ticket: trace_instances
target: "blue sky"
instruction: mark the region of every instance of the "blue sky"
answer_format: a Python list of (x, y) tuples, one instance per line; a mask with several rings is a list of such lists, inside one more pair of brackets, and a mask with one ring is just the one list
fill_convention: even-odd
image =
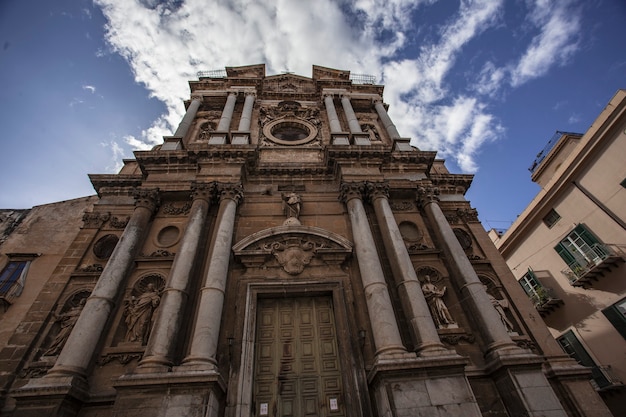
[(530, 181), (528, 167), (556, 130), (584, 132), (619, 88), (626, 88), (626, 3), (621, 0), (500, 0), (468, 1), (438, 0), (345, 0), (337, 1), (241, 0), (219, 1), (193, 0), (1, 0), (0, 9), (0, 86), (3, 165), (0, 169), (0, 208), (21, 208), (93, 194), (87, 173), (114, 173), (135, 149), (148, 149), (174, 131), (185, 109), (181, 101), (189, 97), (188, 81), (200, 70), (265, 62), (268, 75), (288, 71), (310, 77), (313, 64), (375, 75), (385, 87), (385, 101), (390, 104), (390, 113), (401, 134), (422, 150), (437, 150), (453, 173), (475, 173), (474, 184), (467, 194), (485, 227), (507, 228), (540, 189)]

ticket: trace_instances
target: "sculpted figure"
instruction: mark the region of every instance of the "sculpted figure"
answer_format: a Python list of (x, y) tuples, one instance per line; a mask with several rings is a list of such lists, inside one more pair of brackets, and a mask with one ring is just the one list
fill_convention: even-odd
[(432, 283), (429, 275), (424, 275), (424, 282), (422, 286), (422, 291), (428, 303), (434, 322), (438, 328), (445, 327), (451, 324), (455, 324), (454, 320), (450, 314), (448, 309), (443, 300), (444, 295), (446, 290), (445, 286), (440, 289)]
[(288, 218), (294, 218), (298, 219), (300, 214), (301, 206), (301, 197), (294, 192), (289, 192), (291, 193), (283, 194), (282, 196), (285, 213)]
[(56, 321), (60, 326), (59, 332), (55, 337), (48, 348), (43, 354), (46, 356), (58, 355), (63, 347), (80, 315), (81, 312), (84, 307), (86, 299), (84, 298), (80, 300), (79, 305), (71, 308), (63, 314), (56, 316)]
[(146, 287), (146, 291), (138, 297), (132, 297), (126, 308), (126, 317), (125, 321), (127, 325), (126, 341), (133, 342), (138, 342), (145, 344), (148, 338), (152, 320), (153, 313), (158, 306), (160, 301), (160, 297), (154, 285), (150, 282)]
[(485, 289), (494, 308), (495, 308), (499, 315), (502, 323), (505, 327), (509, 333), (514, 331), (514, 327), (510, 320), (506, 316), (505, 310), (509, 308), (507, 300), (504, 299), (502, 300), (497, 299), (488, 292), (487, 291), (487, 286), (483, 285)]

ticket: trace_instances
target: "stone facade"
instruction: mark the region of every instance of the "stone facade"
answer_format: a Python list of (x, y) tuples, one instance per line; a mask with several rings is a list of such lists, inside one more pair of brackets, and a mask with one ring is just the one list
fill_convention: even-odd
[(592, 369), (593, 384), (615, 415), (626, 415), (626, 286), (626, 170), (623, 156), (626, 152), (626, 90), (619, 90), (585, 134), (557, 132), (532, 168), (532, 179), (543, 188), (540, 192), (503, 236), (490, 232), (517, 280), (521, 283), (553, 336), (576, 359)]
[(6, 358), (19, 349), (19, 359), (2, 362), (4, 414), (16, 416), (290, 416), (607, 416), (611, 415), (587, 380), (589, 372), (564, 354), (552, 338), (479, 223), (475, 211), (463, 197), (473, 177), (449, 173), (435, 152), (418, 150), (398, 133), (382, 101), (383, 86), (352, 83), (349, 72), (314, 66), (312, 78), (288, 74), (266, 76), (264, 65), (226, 68), (226, 76), (193, 80), (186, 114), (175, 133), (152, 151), (137, 151), (117, 175), (90, 175), (99, 198), (84, 214), (82, 228), (67, 227), (75, 232), (55, 273), (49, 276), (47, 296), (54, 300), (45, 314), (35, 302), (25, 316), (31, 325), (17, 330), (1, 353)]

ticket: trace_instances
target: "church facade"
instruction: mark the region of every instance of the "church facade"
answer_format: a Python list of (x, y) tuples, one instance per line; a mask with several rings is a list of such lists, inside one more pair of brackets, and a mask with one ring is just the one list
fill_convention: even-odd
[[(174, 135), (150, 151), (137, 151), (116, 175), (90, 175), (98, 197), (87, 200), (81, 226), (69, 237), (56, 267), (37, 276), (42, 288), (0, 352), (3, 413), (15, 416), (374, 416), (611, 416), (589, 382), (590, 372), (567, 356), (552, 337), (478, 221), (476, 213), (464, 196), (472, 181), (471, 175), (450, 174), (435, 152), (416, 149), (397, 130), (383, 101), (383, 87), (344, 71), (314, 66), (311, 78), (290, 74), (266, 76), (263, 64), (204, 74), (190, 83), (191, 93), (184, 117)], [(7, 311), (20, 305), (17, 297)]]

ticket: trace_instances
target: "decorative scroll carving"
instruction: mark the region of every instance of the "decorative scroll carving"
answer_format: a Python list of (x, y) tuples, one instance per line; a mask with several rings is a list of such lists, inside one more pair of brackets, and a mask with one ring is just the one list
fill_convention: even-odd
[(92, 264), (90, 265), (82, 265), (76, 269), (78, 270), (76, 271), (83, 272), (102, 272), (104, 268), (102, 264)]
[(536, 344), (532, 341), (528, 339), (524, 338), (519, 338), (521, 339), (516, 339), (514, 340), (515, 342), (520, 348), (530, 350), (534, 352), (538, 351)]
[(166, 250), (159, 249), (147, 255), (142, 254), (141, 256), (144, 257), (151, 257), (153, 258), (158, 257), (171, 257), (175, 256), (175, 253), (170, 252)]
[(120, 364), (125, 365), (129, 363), (133, 360), (140, 360), (144, 354), (140, 353), (118, 353), (116, 354), (108, 354), (99, 358), (97, 364), (102, 366), (108, 364), (116, 359)]
[(391, 201), (390, 203), (390, 207), (391, 207), (393, 211), (409, 211), (415, 209), (415, 205), (413, 202), (409, 201)]
[(476, 209), (470, 208), (462, 209), (460, 208), (456, 210), (457, 217), (458, 216), (462, 221), (467, 222), (475, 222), (479, 221), (478, 218), (478, 213)]
[(88, 228), (98, 228), (102, 226), (102, 224), (108, 220), (111, 214), (109, 213), (85, 212), (82, 219), (84, 223), (83, 227)]
[(130, 215), (124, 218), (120, 218), (116, 216), (111, 216), (109, 223), (110, 226), (117, 229), (124, 229), (128, 223), (130, 219)]
[(291, 275), (297, 275), (303, 272), (304, 268), (310, 263), (315, 254), (316, 246), (324, 247), (323, 243), (316, 245), (316, 243), (312, 241), (303, 241), (299, 239), (291, 239), (281, 242), (275, 242), (271, 244), (265, 245), (264, 249), (270, 251), (274, 255), (276, 259), (286, 272)]
[(22, 369), (19, 374), (19, 378), (41, 378), (47, 374), (48, 370), (52, 368), (52, 364), (48, 365), (40, 366), (33, 366), (28, 368)]
[(461, 342), (466, 342), (472, 344), (475, 342), (475, 337), (464, 333), (462, 334), (440, 335), (441, 341), (449, 345), (457, 345)]
[(162, 210), (161, 210), (163, 214), (170, 215), (187, 215), (189, 212), (191, 208), (191, 202), (186, 202), (181, 206), (177, 206), (172, 203), (168, 203), (163, 205)]

